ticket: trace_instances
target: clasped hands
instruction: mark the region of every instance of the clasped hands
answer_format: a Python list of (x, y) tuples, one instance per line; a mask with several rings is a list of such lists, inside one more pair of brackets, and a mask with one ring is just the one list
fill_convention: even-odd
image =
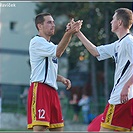
[(70, 32), (74, 34), (80, 31), (82, 24), (83, 20), (74, 21), (73, 17), (70, 22), (67, 24), (66, 28), (66, 32)]

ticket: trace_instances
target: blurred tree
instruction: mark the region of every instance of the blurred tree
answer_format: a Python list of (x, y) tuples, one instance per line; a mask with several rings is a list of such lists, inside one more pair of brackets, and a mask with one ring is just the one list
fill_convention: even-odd
[[(75, 20), (81, 19), (83, 20), (82, 31), (89, 40), (93, 42), (96, 46), (103, 44), (108, 44), (106, 43), (112, 42), (116, 40), (116, 35), (111, 32), (110, 31), (110, 22), (112, 19), (112, 14), (113, 16), (115, 10), (120, 7), (126, 7), (130, 9), (132, 9), (132, 2), (38, 2), (36, 6), (37, 6), (36, 11), (35, 9), (36, 14), (37, 14), (41, 12), (47, 12), (51, 13), (55, 20), (56, 26), (57, 24), (56, 30), (56, 34), (52, 37), (52, 41), (53, 41), (58, 44), (61, 38), (64, 33), (66, 24), (70, 21), (71, 18), (75, 18)], [(84, 54), (84, 59), (88, 59), (90, 62), (88, 68), (89, 66), (89, 71), (91, 74), (91, 78), (92, 94), (94, 99), (95, 105), (95, 110), (97, 114), (98, 109), (98, 105), (100, 100), (99, 98), (104, 98), (103, 104), (105, 104), (106, 103), (109, 96), (109, 92), (111, 88), (113, 83), (113, 79), (108, 81), (113, 74), (108, 72), (112, 72), (114, 70), (114, 66), (112, 63), (112, 58), (107, 61), (103, 61), (99, 62), (87, 52), (86, 51), (84, 46), (79, 43), (79, 40), (75, 37), (74, 36), (71, 42), (66, 51), (69, 61), (69, 71), (72, 70), (78, 69), (77, 67), (77, 63), (79, 59), (80, 56)], [(101, 81), (97, 82), (97, 77), (99, 73), (104, 75), (103, 79), (104, 79), (103, 85), (100, 85)]]

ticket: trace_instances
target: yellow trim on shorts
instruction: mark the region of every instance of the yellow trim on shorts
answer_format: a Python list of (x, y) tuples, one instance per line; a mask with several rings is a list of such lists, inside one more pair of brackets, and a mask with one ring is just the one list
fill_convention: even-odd
[(49, 122), (39, 121), (35, 121), (31, 124), (28, 124), (27, 128), (30, 129), (34, 128), (32, 127), (35, 126), (45, 126), (49, 127), (50, 126)]
[(53, 124), (49, 125), (51, 124), (48, 122), (40, 121), (36, 121), (31, 124), (28, 124), (27, 128), (30, 129), (32, 129), (34, 125), (35, 126), (47, 126), (47, 128), (59, 128), (64, 127), (64, 123)]
[(109, 125), (110, 124), (111, 124), (114, 112), (115, 108), (115, 105), (110, 104), (108, 110), (105, 120), (104, 124), (105, 123)]
[(59, 123), (57, 124), (50, 124), (50, 127), (48, 128), (55, 128), (64, 127), (64, 123)]
[(119, 127), (111, 125), (109, 125), (105, 123), (101, 122), (101, 126), (104, 128), (107, 128), (112, 130), (125, 131), (130, 131), (130, 129)]
[(38, 83), (34, 83), (33, 91), (32, 104), (32, 108), (31, 106), (32, 110), (31, 108), (32, 112), (32, 124), (35, 120), (36, 122), (36, 99), (37, 91)]

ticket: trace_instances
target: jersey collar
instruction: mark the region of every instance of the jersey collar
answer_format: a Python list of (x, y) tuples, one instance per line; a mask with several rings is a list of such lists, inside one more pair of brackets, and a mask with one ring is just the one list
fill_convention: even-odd
[(131, 33), (128, 33), (120, 39), (119, 42), (123, 39), (128, 35)]

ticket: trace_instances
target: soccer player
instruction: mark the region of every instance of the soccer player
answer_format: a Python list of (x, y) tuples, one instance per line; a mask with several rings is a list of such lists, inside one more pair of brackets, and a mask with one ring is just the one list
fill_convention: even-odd
[(52, 35), (53, 37), (55, 30), (55, 25), (53, 17), (48, 13), (41, 13), (36, 16), (35, 20), (35, 24), (38, 31), (38, 35), (31, 39), (29, 48), (31, 71), (30, 81), (31, 83), (28, 94), (28, 110), (27, 114), (28, 124), (28, 129), (33, 129), (33, 131), (44, 131), (48, 129), (51, 131), (63, 131), (63, 127), (64, 125), (63, 121), (61, 108), (59, 99), (57, 91), (58, 87), (57, 85), (57, 81), (61, 82), (66, 85), (68, 90), (71, 86), (71, 84), (70, 80), (62, 76), (57, 74), (58, 72), (58, 58), (62, 55), (69, 43), (73, 34), (79, 31), (81, 27), (82, 23), (81, 21), (77, 21), (72, 27), (70, 30), (67, 30), (58, 45), (56, 45), (50, 41)]
[[(101, 122), (101, 126), (100, 131), (116, 131), (114, 130), (123, 131), (132, 131), (133, 129), (133, 37), (130, 33), (130, 29), (132, 25), (133, 21), (133, 15), (132, 11), (126, 8), (120, 8), (115, 11), (111, 24), (112, 32), (116, 34), (118, 38), (118, 40), (113, 43), (105, 45), (102, 45), (97, 47), (86, 38), (80, 30), (76, 35), (84, 45), (89, 52), (99, 60), (102, 60), (114, 57), (116, 66), (115, 70), (114, 81), (114, 85), (107, 104), (105, 109), (103, 115)], [(71, 28), (71, 27), (74, 23), (74, 21), (68, 25), (67, 29)]]

